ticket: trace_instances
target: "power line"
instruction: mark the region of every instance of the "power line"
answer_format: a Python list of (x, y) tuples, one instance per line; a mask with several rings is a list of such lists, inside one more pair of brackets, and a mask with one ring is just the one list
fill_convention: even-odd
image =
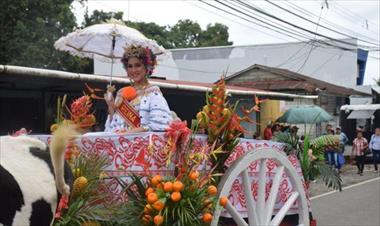
[(283, 39), (279, 38), (279, 37), (272, 34), (266, 32), (262, 30), (260, 30), (251, 26), (244, 24), (232, 19), (228, 18), (224, 15), (217, 14), (216, 12), (209, 10), (203, 7), (197, 5), (191, 2), (193, 1), (190, 0), (186, 0), (184, 1), (194, 6), (210, 13), (214, 15), (216, 15), (222, 18), (230, 21), (235, 23), (246, 27), (253, 30), (258, 31), (272, 37), (283, 41)]
[[(321, 25), (318, 21), (318, 25), (317, 23), (291, 11), (271, 1), (267, 0), (264, 0), (267, 2), (282, 10), (287, 12), (297, 17), (309, 22), (318, 26), (324, 28), (328, 30), (336, 33), (350, 38), (355, 38), (347, 34), (330, 28), (323, 25)], [(378, 43), (375, 43), (371, 42), (361, 39), (358, 38), (358, 40), (369, 44), (378, 45)], [(318, 19), (319, 22), (321, 18), (321, 14)]]
[[(285, 3), (290, 7), (295, 10), (305, 15), (318, 18), (318, 16), (311, 12), (287, 0), (286, 0), (282, 2)], [(358, 36), (362, 35), (363, 37), (367, 37), (352, 30), (338, 24), (332, 22), (326, 19), (322, 18), (323, 21), (327, 24), (333, 27), (338, 29), (342, 29), (352, 33)], [(376, 34), (380, 34), (371, 30), (367, 30), (365, 31), (370, 31)]]
[[(273, 26), (273, 24), (277, 25), (277, 27), (279, 27), (283, 29), (286, 29), (287, 32), (291, 31), (294, 34), (298, 35), (302, 34), (302, 37), (308, 39), (310, 39), (310, 36), (307, 36), (307, 35), (296, 30), (292, 28), (288, 27), (284, 27), (283, 24), (282, 24), (275, 20), (274, 21), (267, 18), (259, 14), (251, 13), (256, 17), (257, 17), (261, 19), (261, 21), (265, 21), (268, 25)], [(241, 10), (246, 11), (246, 8), (237, 3), (238, 2), (229, 1), (229, 3), (233, 5), (235, 7), (237, 7)], [(235, 9), (237, 8), (233, 8)]]
[[(241, 11), (229, 5), (227, 5), (219, 1), (215, 1), (224, 6), (233, 10), (237, 12), (253, 19), (255, 19), (255, 21), (250, 20), (246, 18), (231, 12), (221, 8), (202, 0), (198, 0), (198, 1), (214, 8), (247, 21), (255, 24), (259, 26), (264, 27), (275, 32), (280, 33), (298, 40), (302, 42), (305, 40), (301, 40), (297, 37), (301, 37), (308, 40), (312, 39), (310, 37), (306, 37), (302, 34), (298, 33), (294, 34), (294, 32), (290, 32), (282, 27), (276, 26), (256, 17)], [(347, 51), (351, 51), (356, 52), (356, 49), (352, 49), (345, 47), (335, 45), (322, 40), (314, 40), (317, 42), (323, 44), (327, 46), (332, 46), (332, 47), (341, 49)], [(257, 21), (258, 21), (264, 24), (259, 24)], [(288, 33), (292, 33), (294, 35), (286, 34)], [(273, 28), (277, 28), (278, 29), (273, 29)], [(265, 25), (269, 25), (269, 27), (267, 26)]]
[(361, 16), (355, 13), (349, 9), (345, 7), (342, 5), (340, 5), (336, 0), (334, 5), (338, 7), (336, 8), (341, 8), (341, 12), (342, 12), (350, 16), (349, 14), (350, 14), (358, 19), (365, 21), (369, 21), (368, 22), (374, 25), (379, 26), (379, 24), (368, 20), (368, 19)]
[[(305, 28), (289, 22), (285, 20), (257, 8), (252, 5), (246, 3), (239, 0), (235, 0), (237, 1), (241, 4), (246, 6), (248, 8), (255, 11), (267, 16), (275, 19), (282, 22), (283, 23), (291, 26), (306, 32), (312, 34), (325, 38), (332, 41), (337, 42), (348, 45), (357, 47), (356, 45), (342, 40), (336, 39), (326, 35), (315, 32)], [(216, 0), (214, 1), (221, 2), (217, 0)]]
[[(257, 25), (258, 26), (263, 27), (265, 28), (289, 37), (290, 37), (299, 41), (303, 41), (304, 40), (300, 39), (299, 38), (289, 34), (287, 33), (290, 33), (282, 28), (275, 26), (273, 26), (279, 29), (279, 30), (276, 30), (272, 28), (265, 25), (261, 24), (257, 22), (243, 17), (221, 8), (211, 4), (207, 2), (202, 0), (197, 0), (200, 2), (214, 8), (218, 10), (234, 16), (249, 22)], [(265, 24), (269, 24), (263, 21), (258, 18), (245, 14), (247, 16), (261, 22)], [(280, 32), (285, 30), (285, 34), (284, 32)], [(300, 35), (298, 34), (297, 34), (298, 36)], [(270, 26), (272, 26), (271, 24)], [(279, 31), (280, 29), (281, 31)], [(306, 39), (308, 39), (307, 37)]]
[[(311, 45), (312, 45), (303, 63), (298, 69), (296, 72), (298, 72), (302, 70), (306, 64), (312, 52), (316, 47), (315, 47), (312, 42)], [(317, 25), (315, 31), (317, 33), (319, 27), (320, 21), (322, 14), (323, 8), (324, 8), (322, 5), (320, 12), (319, 19), (318, 17), (318, 22), (315, 24)], [(317, 36), (314, 36), (314, 40), (316, 37)]]

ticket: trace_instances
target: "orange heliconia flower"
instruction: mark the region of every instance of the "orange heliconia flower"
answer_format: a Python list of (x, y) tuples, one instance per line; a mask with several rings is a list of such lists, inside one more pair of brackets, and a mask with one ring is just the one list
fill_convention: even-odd
[(178, 202), (182, 197), (181, 198), (181, 193), (179, 192), (173, 192), (171, 195), (171, 200), (174, 202)]

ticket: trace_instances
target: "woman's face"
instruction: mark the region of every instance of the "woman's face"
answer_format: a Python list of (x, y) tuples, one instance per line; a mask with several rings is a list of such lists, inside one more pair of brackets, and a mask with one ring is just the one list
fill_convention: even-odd
[(145, 81), (146, 77), (147, 71), (144, 65), (141, 60), (135, 57), (128, 59), (127, 70), (128, 77), (137, 83), (141, 83), (141, 82)]

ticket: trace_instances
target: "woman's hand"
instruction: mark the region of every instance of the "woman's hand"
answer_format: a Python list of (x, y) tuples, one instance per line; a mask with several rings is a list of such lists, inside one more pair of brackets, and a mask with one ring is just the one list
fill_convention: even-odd
[(108, 111), (111, 116), (114, 114), (115, 110), (114, 101), (115, 103), (113, 95), (111, 92), (107, 92), (104, 94), (104, 98), (108, 107)]

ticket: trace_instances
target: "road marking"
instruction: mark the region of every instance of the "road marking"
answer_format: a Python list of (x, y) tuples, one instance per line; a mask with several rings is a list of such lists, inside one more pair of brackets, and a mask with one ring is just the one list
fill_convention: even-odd
[[(351, 188), (359, 186), (365, 184), (378, 180), (380, 180), (380, 177), (376, 177), (376, 178), (371, 179), (364, 181), (363, 181), (359, 183), (347, 186), (342, 188), (342, 191), (347, 190)], [(335, 190), (333, 191), (327, 192), (322, 194), (311, 197), (310, 200), (312, 200), (326, 196), (337, 192), (339, 191)]]

